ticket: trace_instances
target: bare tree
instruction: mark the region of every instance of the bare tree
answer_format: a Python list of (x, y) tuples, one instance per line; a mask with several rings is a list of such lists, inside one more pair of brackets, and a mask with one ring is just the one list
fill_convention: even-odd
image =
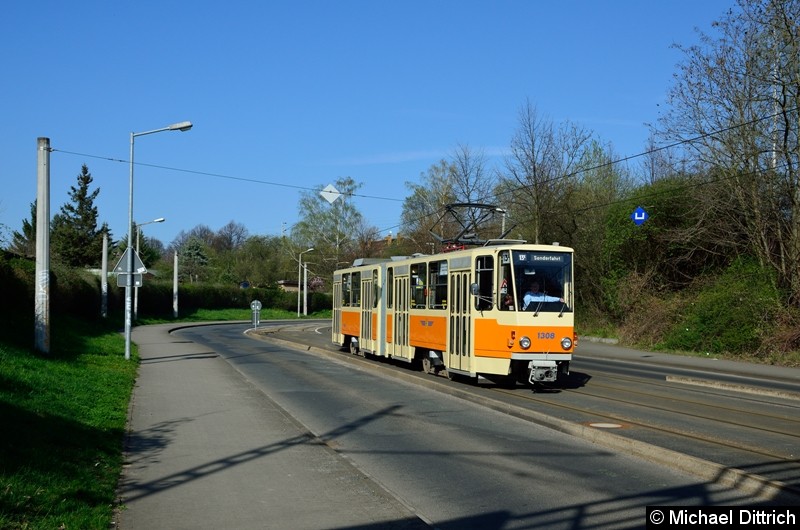
[[(405, 236), (414, 242), (413, 249), (416, 252), (430, 253), (435, 248), (436, 240), (430, 232), (432, 226), (443, 211), (446, 205), (455, 202), (457, 198), (454, 187), (455, 169), (444, 159), (431, 166), (426, 173), (420, 175), (420, 183), (405, 182), (411, 193), (404, 201), (401, 215), (402, 231)], [(448, 227), (440, 227), (445, 234), (449, 231)]]
[(239, 249), (247, 239), (249, 234), (247, 229), (243, 224), (235, 222), (232, 220), (217, 232), (214, 238), (213, 245), (214, 249), (218, 251), (231, 251)]
[(190, 239), (197, 239), (209, 248), (213, 247), (215, 236), (214, 231), (206, 225), (200, 224), (188, 231), (181, 231), (173, 240), (168, 247), (168, 251), (173, 252), (180, 252), (180, 250)]
[(685, 143), (704, 169), (703, 192), (708, 192), (700, 222), (704, 224), (707, 239), (726, 245), (732, 254), (745, 252), (756, 256), (763, 265), (774, 268), (781, 284), (789, 289), (792, 303), (800, 304), (800, 181), (798, 176), (800, 111), (800, 0), (738, 0), (738, 9), (729, 11), (715, 26), (719, 35), (716, 39), (700, 33), (702, 45), (680, 48), (685, 56), (670, 92), (670, 110), (660, 121), (658, 134), (667, 141)]
[(684, 174), (686, 171), (685, 166), (686, 162), (685, 158), (679, 158), (681, 151), (672, 146), (658, 146), (656, 136), (651, 132), (648, 138), (640, 169), (641, 180), (647, 184), (653, 184), (657, 181), (666, 178), (672, 177), (678, 174)]
[(540, 116), (529, 100), (519, 110), (518, 127), (511, 141), (511, 154), (506, 161), (502, 187), (515, 218), (519, 221), (524, 220), (527, 234), (534, 243), (540, 243), (548, 226), (548, 219), (557, 213), (557, 207), (570, 179), (578, 172), (581, 159), (591, 137), (591, 133), (576, 125), (567, 122), (557, 129), (551, 121)]
[[(482, 219), (485, 213), (482, 208), (470, 207), (471, 204), (490, 203), (494, 202), (495, 177), (487, 167), (486, 159), (482, 150), (475, 150), (464, 144), (458, 144), (448, 159), (443, 159), (430, 167), (426, 173), (420, 175), (420, 183), (405, 183), (412, 193), (404, 202), (401, 218), (404, 236), (415, 242), (415, 251), (428, 253), (434, 251), (440, 238), (445, 240), (458, 234), (465, 225), (488, 230)], [(467, 205), (459, 208), (460, 221), (449, 215), (449, 205), (456, 204)]]

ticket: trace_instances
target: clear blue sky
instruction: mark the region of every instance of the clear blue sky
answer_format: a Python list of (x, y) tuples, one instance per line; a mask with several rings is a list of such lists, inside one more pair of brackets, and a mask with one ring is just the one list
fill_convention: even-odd
[(417, 182), (420, 175), (460, 144), (485, 152), (490, 165), (498, 167), (514, 133), (520, 107), (529, 99), (541, 115), (557, 123), (569, 120), (592, 130), (622, 158), (643, 152), (648, 134), (645, 124), (656, 120), (681, 54), (670, 45), (698, 43), (695, 28), (712, 33), (711, 23), (735, 5), (733, 0), (613, 1), (456, 0), (228, 1), (107, 0), (6, 2), (0, 20), (0, 182), (0, 223), (5, 241), (30, 215), (30, 204), (36, 197), (37, 137), (51, 139), (51, 215), (57, 214), (84, 163), (93, 174), (101, 222), (108, 222), (115, 240), (127, 235), (130, 133), (153, 130), (187, 119), (195, 125), (189, 133), (165, 132), (135, 138), (134, 220), (141, 223), (163, 216), (167, 222), (144, 227), (144, 232), (168, 245), (179, 232), (203, 224), (216, 231), (231, 220), (245, 225), (251, 235), (277, 235), (297, 221), (300, 191), (332, 183), (346, 175), (363, 184), (354, 202), (371, 225), (396, 233), (407, 182)]

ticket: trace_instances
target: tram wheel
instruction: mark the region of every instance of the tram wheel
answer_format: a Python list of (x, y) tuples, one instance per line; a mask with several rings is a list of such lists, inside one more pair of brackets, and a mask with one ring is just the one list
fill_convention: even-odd
[(429, 374), (433, 373), (433, 366), (431, 360), (428, 358), (423, 358), (421, 363), (422, 365), (422, 371), (427, 374)]
[(359, 355), (359, 352), (358, 343), (354, 341), (352, 341), (351, 340), (349, 350), (350, 348), (350, 353), (354, 355)]

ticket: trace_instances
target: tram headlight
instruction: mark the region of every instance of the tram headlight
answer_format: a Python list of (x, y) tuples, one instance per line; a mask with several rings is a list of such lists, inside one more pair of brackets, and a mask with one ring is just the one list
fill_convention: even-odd
[(569, 350), (572, 346), (572, 341), (573, 340), (568, 337), (564, 337), (563, 339), (562, 337), (561, 343), (562, 349), (567, 350)]
[(520, 338), (519, 343), (520, 347), (524, 350), (525, 350), (529, 349), (531, 345), (531, 341), (529, 337), (525, 336), (524, 336)]

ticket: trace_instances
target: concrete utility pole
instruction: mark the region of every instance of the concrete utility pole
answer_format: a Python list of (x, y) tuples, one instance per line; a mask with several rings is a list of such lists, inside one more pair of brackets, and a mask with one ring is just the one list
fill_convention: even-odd
[(313, 247), (299, 253), (298, 258), (298, 285), (297, 308), (297, 316), (299, 319), (301, 310), (301, 297), (303, 285), (302, 282), (302, 255), (309, 252), (316, 250)]
[(35, 266), (36, 284), (35, 307), (35, 350), (45, 353), (50, 353), (49, 283), (50, 271), (50, 157), (50, 138), (38, 137), (37, 184), (36, 241), (36, 257)]
[[(136, 252), (137, 256), (140, 256), (140, 249), (141, 227), (148, 224), (157, 223), (161, 223), (165, 221), (165, 218), (161, 217), (148, 222), (140, 223), (136, 223)], [(138, 296), (139, 286), (135, 284), (134, 288), (133, 311), (133, 321), (136, 321), (138, 317)]]
[(101, 270), (101, 316), (105, 319), (108, 315), (108, 232), (104, 230), (103, 237), (102, 261)]
[(308, 316), (308, 303), (307, 288), (308, 284), (307, 280), (308, 270), (307, 263), (303, 263), (303, 312), (304, 316)]
[(174, 254), (174, 261), (173, 284), (173, 315), (176, 320), (179, 314), (178, 307), (178, 254), (177, 250)]

